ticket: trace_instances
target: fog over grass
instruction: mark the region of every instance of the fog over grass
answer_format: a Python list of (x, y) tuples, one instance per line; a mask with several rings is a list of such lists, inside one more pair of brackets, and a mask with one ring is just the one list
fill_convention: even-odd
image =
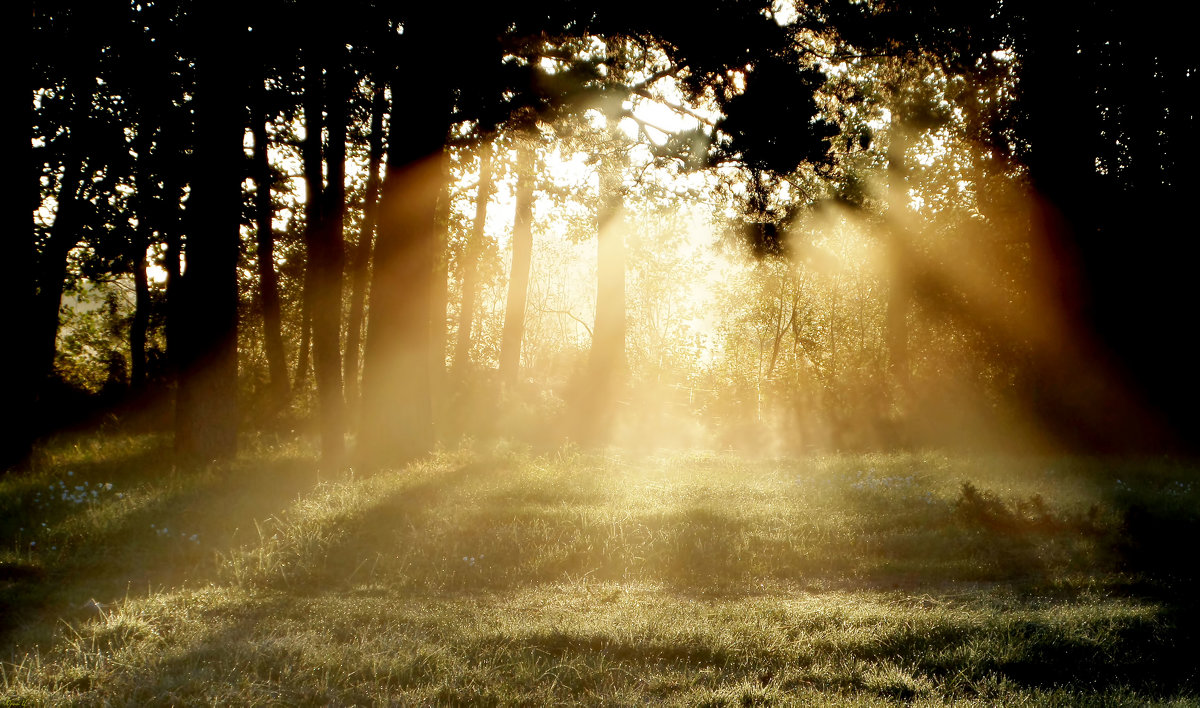
[(1187, 648), (1195, 637), (1194, 570), (1178, 556), (1196, 528), (1195, 469), (1183, 464), (1058, 457), (975, 457), (936, 454), (836, 455), (749, 460), (731, 453), (639, 453), (469, 443), (398, 470), (324, 476), (307, 448), (266, 443), (231, 465), (177, 471), (158, 438), (82, 438), (52, 445), (36, 473), (0, 480), (0, 612), (4, 618), (4, 698), (18, 703), (584, 704), (935, 703), (1131, 704), (1196, 701), (1196, 670)]

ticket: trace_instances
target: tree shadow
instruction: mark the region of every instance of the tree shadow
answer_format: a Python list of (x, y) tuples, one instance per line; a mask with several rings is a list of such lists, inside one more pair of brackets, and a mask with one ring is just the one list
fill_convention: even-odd
[[(10, 527), (33, 526), (43, 523), (55, 531), (36, 554), (28, 553), (25, 561), (0, 565), (0, 641), (11, 641), (24, 627), (53, 626), (55, 617), (88, 616), (95, 604), (108, 605), (134, 592), (212, 578), (216, 569), (214, 550), (228, 548), (236, 543), (241, 529), (253, 526), (254, 520), (280, 511), (298, 494), (318, 484), (312, 460), (298, 457), (283, 457), (192, 468), (176, 468), (169, 450), (160, 444), (122, 456), (71, 463), (71, 482), (112, 483), (125, 496), (117, 501), (110, 496), (101, 503), (61, 503), (39, 507), (31, 503), (33, 485), (14, 495), (24, 506), (3, 525)], [(156, 482), (146, 497), (138, 486), (149, 476), (169, 477), (167, 483)], [(5, 535), (16, 536), (17, 528), (4, 528)]]

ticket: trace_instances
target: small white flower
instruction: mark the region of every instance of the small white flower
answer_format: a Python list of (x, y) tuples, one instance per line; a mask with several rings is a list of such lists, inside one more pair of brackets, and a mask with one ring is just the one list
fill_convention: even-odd
[(72, 476), (74, 475), (73, 471), (68, 471), (67, 474), (67, 476)]

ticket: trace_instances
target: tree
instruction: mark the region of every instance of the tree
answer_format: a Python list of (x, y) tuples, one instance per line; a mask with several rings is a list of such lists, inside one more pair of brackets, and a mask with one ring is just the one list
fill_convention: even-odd
[[(307, 259), (306, 279), (311, 288), (310, 303), (323, 459), (326, 464), (338, 466), (344, 455), (344, 406), (340, 341), (343, 257), (343, 223), (345, 215), (346, 108), (349, 92), (343, 47), (335, 31), (333, 40), (311, 38), (305, 52), (305, 119), (306, 123), (305, 170), (309, 193), (308, 221), (305, 232)], [(324, 184), (322, 173), (322, 128), (329, 130), (324, 163), (328, 173), (328, 184)], [(328, 123), (322, 120), (327, 109)]]
[(511, 262), (499, 365), (499, 375), (503, 384), (511, 386), (516, 383), (519, 375), (533, 243), (532, 230), (532, 217), (536, 169), (536, 155), (534, 146), (525, 140), (517, 143), (517, 180)]
[[(390, 127), (387, 175), (382, 187), (363, 366), (363, 388), (358, 457), (369, 465), (403, 461), (427, 452), (434, 440), (430, 393), (430, 319), (437, 203), (444, 177), (444, 146), (450, 125), (451, 85), (441, 68), (426, 61), (444, 41), (440, 28), (434, 18), (417, 16), (405, 25), (402, 60), (391, 83), (396, 108)], [(420, 110), (404, 110), (405, 102), (421, 102)]]
[(179, 314), (189, 325), (180, 331), (179, 382), (176, 406), (176, 449), (183, 457), (202, 461), (231, 458), (236, 454), (238, 424), (237, 387), (237, 312), (238, 304), (237, 267), (240, 225), (244, 89), (243, 63), (236, 48), (243, 44), (235, 7), (229, 1), (197, 4), (191, 19), (196, 37), (204, 39), (196, 48), (196, 169), (188, 211), (187, 268)]
[(369, 271), (379, 207), (380, 175), (384, 154), (384, 139), (383, 118), (389, 107), (384, 85), (376, 84), (373, 90), (371, 106), (368, 173), (366, 189), (363, 199), (363, 217), (351, 265), (351, 303), (348, 317), (344, 364), (345, 393), (347, 409), (355, 416), (359, 410), (360, 394), (359, 383), (363, 322)]
[(275, 236), (272, 227), (275, 212), (271, 190), (277, 179), (269, 160), (267, 125), (271, 117), (265, 85), (267, 71), (265, 65), (251, 92), (252, 115), (251, 126), (254, 144), (255, 214), (256, 248), (259, 298), (263, 327), (264, 350), (268, 364), (270, 409), (274, 414), (286, 408), (290, 395), (285, 348), (282, 333), (282, 311), (277, 272), (275, 265)]
[(609, 143), (600, 148), (596, 221), (597, 255), (597, 282), (596, 309), (592, 340), (584, 382), (579, 397), (575, 435), (581, 440), (593, 444), (607, 440), (611, 433), (618, 389), (623, 384), (626, 366), (625, 237), (622, 209), (624, 187), (622, 183), (624, 170), (623, 147), (614, 121), (609, 118), (608, 131)]
[[(11, 410), (18, 412), (11, 426), (0, 435), (0, 473), (21, 465), (31, 453), (34, 434), (30, 413), (36, 405), (34, 379), (27, 374), (35, 370), (31, 347), (10, 346), (5, 348), (3, 384), (0, 389)], [(33, 223), (32, 215), (40, 201), (40, 184), (34, 183), (28, 216), (13, 208), (10, 215), (11, 227), (5, 237), (0, 239), (0, 257), (11, 269), (10, 277), (4, 279), (3, 298), (10, 305), (16, 332), (29, 332), (33, 323), (31, 315), (35, 298)], [(26, 38), (31, 37), (28, 9), (24, 3), (13, 3), (5, 7), (4, 14), (7, 26), (21, 29), (18, 34)], [(12, 130), (10, 152), (16, 164), (33, 164), (33, 151), (30, 142), (18, 131)], [(34, 119), (33, 104), (28, 94), (13, 90), (11, 104), (10, 115), (24, 115), (32, 130)], [(29, 87), (34, 83), (27, 62), (13, 61), (18, 70), (17, 86)]]
[[(1182, 348), (1153, 346), (1176, 318), (1168, 304), (1186, 298), (1187, 266), (1197, 256), (1194, 242), (1173, 238), (1174, 210), (1197, 185), (1192, 164), (1200, 151), (1194, 128), (1197, 62), (1180, 33), (1196, 19), (1194, 7), (1179, 11), (1168, 24), (1148, 13), (1133, 13), (1114, 2), (1045, 5), (1031, 2), (963, 4), (935, 0), (868, 7), (839, 0), (823, 3), (811, 15), (861, 52), (921, 53), (957, 73), (968, 75), (994, 65), (998, 56), (1012, 56), (1017, 66), (1016, 103), (999, 120), (981, 123), (981, 135), (1001, 158), (1024, 162), (1041, 207), (1029, 230), (1034, 263), (1051, 286), (1060, 336), (1045, 339), (1035, 360), (1031, 399), (1037, 415), (1067, 441), (1091, 447), (1157, 447), (1166, 441), (1153, 409), (1164, 412), (1178, 446), (1196, 438), (1200, 422), (1192, 402), (1197, 392)], [(1149, 233), (1153, 247), (1129, 248), (1130, 233)]]
[(493, 173), (492, 158), (494, 149), (491, 140), (484, 138), (479, 147), (479, 177), (473, 226), (465, 245), (461, 264), (462, 276), (461, 304), (454, 362), (456, 367), (466, 372), (470, 367), (471, 332), (474, 319), (478, 274), (478, 260), (483, 248), (488, 205), (492, 192)]

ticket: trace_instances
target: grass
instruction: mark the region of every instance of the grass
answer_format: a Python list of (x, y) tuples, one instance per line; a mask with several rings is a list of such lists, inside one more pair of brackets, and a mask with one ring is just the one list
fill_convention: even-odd
[(227, 466), (177, 471), (159, 439), (90, 437), (54, 444), (34, 473), (0, 478), (0, 689), (9, 704), (666, 704), (711, 705), (811, 704), (1145, 705), (1198, 703), (1194, 540), (1200, 503), (1193, 465), (1168, 461), (988, 458), (908, 454), (749, 461), (727, 454), (675, 454), (635, 458), (568, 448), (540, 455), (516, 446), (466, 446), (390, 472), (322, 478), (304, 446), (260, 444)]

